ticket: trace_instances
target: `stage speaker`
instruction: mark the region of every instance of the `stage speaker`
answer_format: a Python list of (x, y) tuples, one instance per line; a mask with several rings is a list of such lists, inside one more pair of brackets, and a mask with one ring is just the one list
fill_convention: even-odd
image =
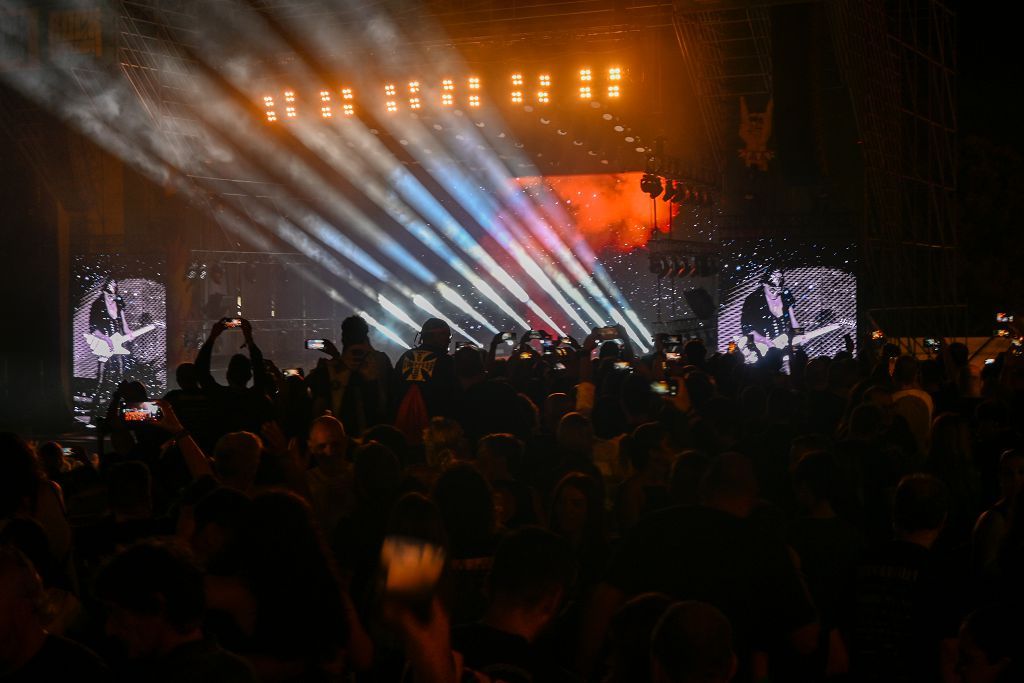
[(684, 291), (683, 295), (688, 305), (695, 315), (701, 320), (709, 320), (714, 318), (715, 308), (713, 300), (710, 294), (703, 287)]

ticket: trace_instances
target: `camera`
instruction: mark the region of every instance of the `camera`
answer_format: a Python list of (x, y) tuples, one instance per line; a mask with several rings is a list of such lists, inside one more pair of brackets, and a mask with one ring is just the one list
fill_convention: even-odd
[(306, 339), (305, 342), (305, 348), (308, 350), (316, 350), (321, 351), (325, 349), (326, 339)]

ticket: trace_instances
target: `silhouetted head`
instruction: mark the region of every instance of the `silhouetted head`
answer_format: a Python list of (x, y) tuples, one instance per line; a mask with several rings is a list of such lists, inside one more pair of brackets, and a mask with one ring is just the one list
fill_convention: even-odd
[(194, 363), (182, 363), (177, 366), (175, 375), (177, 384), (182, 390), (189, 391), (197, 391), (199, 388), (199, 379)]
[(247, 356), (240, 354), (235, 354), (230, 359), (226, 375), (226, 378), (230, 386), (238, 388), (244, 388), (252, 377), (252, 365), (250, 360)]

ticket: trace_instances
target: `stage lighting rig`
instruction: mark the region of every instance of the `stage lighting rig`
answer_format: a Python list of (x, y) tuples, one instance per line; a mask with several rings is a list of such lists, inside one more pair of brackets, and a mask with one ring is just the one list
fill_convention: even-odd
[(645, 173), (640, 182), (641, 190), (648, 194), (652, 200), (657, 198), (661, 194), (663, 189), (661, 179), (657, 176), (651, 173)]

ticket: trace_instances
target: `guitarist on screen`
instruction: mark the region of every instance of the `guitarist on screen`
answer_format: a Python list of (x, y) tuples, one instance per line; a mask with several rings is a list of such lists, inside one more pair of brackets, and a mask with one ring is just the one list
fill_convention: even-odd
[[(111, 352), (118, 346), (114, 340), (115, 334), (125, 337), (130, 341), (136, 336), (127, 323), (124, 310), (125, 306), (124, 300), (118, 293), (117, 281), (109, 277), (103, 284), (101, 295), (95, 300), (90, 309), (89, 322), (90, 334), (109, 345)], [(98, 354), (98, 384), (94, 401), (101, 405), (108, 401), (114, 390), (122, 380), (128, 377), (135, 364), (132, 354), (111, 354)]]
[(800, 327), (794, 311), (795, 298), (785, 286), (782, 268), (772, 265), (766, 270), (759, 287), (744, 299), (740, 320), (741, 330), (744, 336), (752, 335), (755, 343), (773, 346), (775, 340), (784, 335), (789, 335), (793, 329)]

